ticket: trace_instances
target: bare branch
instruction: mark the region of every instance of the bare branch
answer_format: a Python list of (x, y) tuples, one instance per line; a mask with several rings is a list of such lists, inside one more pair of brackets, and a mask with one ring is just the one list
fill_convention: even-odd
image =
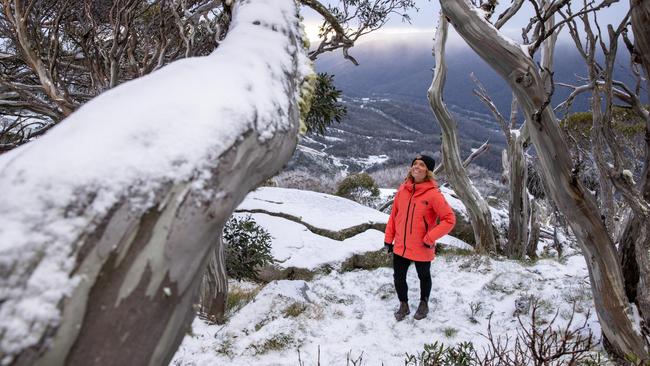
[(514, 0), (511, 6), (498, 16), (497, 22), (495, 24), (495, 28), (499, 29), (509, 21), (520, 9), (523, 4), (524, 0)]

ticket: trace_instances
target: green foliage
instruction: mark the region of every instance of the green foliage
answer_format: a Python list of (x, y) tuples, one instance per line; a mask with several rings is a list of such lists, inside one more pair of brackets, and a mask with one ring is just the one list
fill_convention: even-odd
[(446, 338), (451, 338), (455, 337), (458, 332), (459, 331), (455, 328), (451, 327), (447, 327), (446, 329), (445, 327), (443, 331)]
[(336, 88), (333, 81), (333, 76), (325, 73), (318, 73), (316, 81), (315, 91), (311, 101), (310, 109), (305, 118), (305, 122), (308, 134), (312, 132), (323, 135), (325, 130), (331, 123), (335, 121), (339, 123), (347, 112), (346, 108), (339, 103), (338, 99), (341, 95), (341, 91)]
[(355, 200), (363, 196), (371, 195), (375, 197), (379, 195), (379, 190), (371, 176), (366, 173), (360, 173), (351, 175), (343, 179), (338, 185), (336, 195)]
[(442, 343), (436, 341), (432, 344), (425, 344), (424, 349), (420, 354), (414, 355), (406, 354), (405, 363), (406, 366), (466, 366), (475, 365), (475, 351), (472, 342), (463, 342), (453, 346), (447, 347)]
[[(630, 109), (616, 106), (612, 109), (612, 127), (615, 133), (619, 133), (629, 138), (644, 132), (645, 126), (643, 119)], [(576, 112), (568, 116), (560, 121), (560, 126), (566, 129), (586, 134), (591, 130), (592, 124), (592, 112)]]
[(271, 253), (271, 237), (269, 233), (255, 222), (250, 215), (240, 219), (233, 216), (226, 224), (223, 233), (225, 245), (225, 250), (227, 274), (231, 278), (239, 280), (244, 279), (257, 280), (258, 272), (259, 267), (273, 263), (274, 259)]

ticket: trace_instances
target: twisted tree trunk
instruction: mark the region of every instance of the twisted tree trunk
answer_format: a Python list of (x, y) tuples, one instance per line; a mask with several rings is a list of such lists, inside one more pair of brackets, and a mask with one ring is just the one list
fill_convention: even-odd
[[(648, 238), (650, 231), (647, 217), (641, 217), (632, 211), (626, 221), (619, 243), (619, 254), (625, 278), (626, 290), (630, 299), (638, 305), (646, 326), (646, 332), (650, 332), (650, 245)], [(650, 2), (639, 0), (630, 0), (632, 30), (634, 34), (635, 53), (645, 73), (646, 85), (646, 91), (650, 94)], [(650, 113), (645, 113), (645, 147), (644, 166), (638, 188), (645, 201), (650, 201)]]
[(570, 225), (583, 251), (589, 271), (596, 310), (604, 334), (620, 355), (635, 355), (646, 362), (650, 361), (650, 355), (644, 338), (636, 331), (629, 315), (629, 306), (624, 291), (624, 284), (614, 247), (602, 221), (594, 199), (582, 185), (577, 176), (572, 175), (572, 163), (566, 143), (557, 128), (557, 122), (553, 110), (547, 105), (548, 97), (541, 77), (533, 60), (525, 54), (519, 45), (503, 36), (499, 31), (480, 17), (469, 0), (441, 0), (442, 9), (463, 39), (508, 83), (515, 93), (527, 120), (531, 123), (529, 127), (531, 139), (539, 155), (542, 176), (547, 185), (549, 194), (557, 206), (570, 221)]
[[(9, 225), (0, 228), (0, 318), (0, 358), (5, 365), (167, 365), (189, 327), (196, 310), (192, 307), (207, 264), (226, 220), (248, 192), (281, 168), (296, 147), (301, 108), (310, 100), (300, 97), (310, 72), (295, 2), (291, 0), (252, 0), (237, 3), (229, 35), (211, 56), (176, 62), (143, 78), (119, 86), (89, 102), (40, 139), (22, 149), (6, 153), (0, 161), (0, 221)], [(108, 118), (127, 118), (134, 129), (107, 135), (135, 150), (109, 172), (98, 168), (112, 160), (114, 150), (107, 150), (106, 155), (64, 163), (70, 150), (95, 156), (108, 137), (95, 131), (103, 127)], [(156, 135), (160, 130), (175, 131), (179, 121), (185, 130), (175, 136), (191, 143), (179, 144)], [(190, 98), (185, 98), (183, 88), (201, 88)], [(30, 186), (29, 207), (22, 207), (25, 191)], [(43, 172), (51, 162), (59, 171)], [(106, 116), (105, 110), (115, 111), (116, 117)], [(39, 304), (38, 312), (28, 304)], [(121, 177), (116, 182), (109, 175)]]
[(450, 183), (467, 209), (469, 214), (476, 242), (475, 251), (480, 252), (496, 252), (496, 243), (490, 210), (486, 202), (470, 181), (463, 166), (461, 161), (455, 122), (443, 101), (443, 93), (446, 76), (445, 49), (448, 27), (448, 23), (445, 17), (441, 14), (437, 29), (434, 50), (434, 55), (436, 64), (434, 77), (427, 95), (432, 110), (442, 128), (442, 153), (445, 170)]

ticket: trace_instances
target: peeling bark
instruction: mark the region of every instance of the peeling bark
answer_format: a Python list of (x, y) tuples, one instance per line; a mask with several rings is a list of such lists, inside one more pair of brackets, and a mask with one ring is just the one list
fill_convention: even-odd
[(628, 315), (629, 306), (624, 291), (623, 277), (619, 267), (614, 247), (602, 222), (594, 199), (572, 172), (572, 163), (567, 145), (557, 128), (557, 121), (552, 108), (545, 104), (547, 97), (543, 81), (533, 60), (525, 54), (519, 45), (503, 36), (490, 24), (481, 18), (468, 0), (441, 0), (442, 9), (460, 35), (478, 55), (482, 58), (508, 83), (515, 93), (527, 120), (532, 123), (529, 127), (531, 139), (539, 155), (542, 176), (548, 188), (548, 193), (567, 219), (582, 249), (588, 266), (596, 310), (603, 332), (620, 356), (635, 355), (645, 362), (650, 361), (650, 357), (644, 338), (637, 333)]
[(206, 272), (201, 283), (201, 287), (199, 295), (199, 315), (211, 322), (219, 324), (223, 324), (225, 320), (226, 305), (228, 292), (228, 285), (225, 261), (225, 255), (221, 235), (217, 235), (217, 242), (210, 257)]
[(434, 77), (427, 94), (431, 108), (442, 128), (442, 152), (443, 160), (449, 181), (468, 211), (472, 225), (476, 242), (475, 251), (480, 252), (496, 252), (497, 245), (492, 224), (491, 214), (487, 203), (470, 181), (460, 160), (460, 151), (456, 129), (456, 123), (443, 101), (442, 97), (446, 76), (445, 49), (448, 27), (446, 17), (441, 14), (438, 25), (434, 49), (434, 53), (436, 65)]

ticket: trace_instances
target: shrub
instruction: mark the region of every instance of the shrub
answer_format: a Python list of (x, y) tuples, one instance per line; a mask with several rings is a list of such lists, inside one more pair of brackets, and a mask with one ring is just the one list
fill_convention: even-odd
[(590, 316), (588, 312), (582, 324), (572, 329), (575, 312), (575, 306), (571, 313), (569, 321), (563, 326), (558, 327), (554, 324), (557, 318), (557, 312), (550, 322), (541, 322), (539, 317), (540, 303), (536, 299), (531, 305), (530, 322), (525, 324), (521, 317), (517, 316), (518, 324), (516, 335), (496, 335), (492, 332), (491, 317), (488, 317), (487, 333), (485, 337), (488, 341), (487, 346), (481, 351), (477, 351), (471, 342), (465, 342), (449, 347), (436, 341), (432, 344), (425, 344), (423, 351), (415, 355), (406, 354), (405, 365), (422, 366), (522, 366), (534, 365), (557, 366), (586, 365), (601, 365), (601, 356), (595, 350), (595, 339), (587, 324)]
[(256, 344), (252, 344), (248, 347), (254, 351), (254, 355), (260, 355), (268, 353), (270, 351), (280, 351), (285, 349), (289, 347), (289, 346), (296, 341), (292, 335), (283, 333), (278, 333), (280, 334), (276, 334), (262, 342)]
[(366, 173), (357, 173), (349, 176), (343, 179), (338, 185), (336, 195), (350, 199), (363, 204), (366, 203), (379, 195), (379, 190), (372, 177)]
[(229, 277), (237, 280), (246, 279), (257, 280), (258, 272), (259, 268), (273, 263), (274, 259), (271, 253), (271, 237), (269, 233), (255, 222), (250, 215), (243, 218), (231, 217), (224, 227), (223, 236), (225, 244), (226, 270)]
[(475, 351), (472, 342), (463, 342), (455, 346), (448, 347), (443, 344), (436, 341), (432, 344), (425, 344), (424, 349), (420, 354), (414, 355), (406, 354), (405, 365), (411, 366), (466, 366), (475, 365)]
[(446, 338), (451, 338), (455, 337), (458, 332), (459, 331), (455, 328), (451, 327), (447, 327), (446, 329), (445, 327), (443, 331)]

